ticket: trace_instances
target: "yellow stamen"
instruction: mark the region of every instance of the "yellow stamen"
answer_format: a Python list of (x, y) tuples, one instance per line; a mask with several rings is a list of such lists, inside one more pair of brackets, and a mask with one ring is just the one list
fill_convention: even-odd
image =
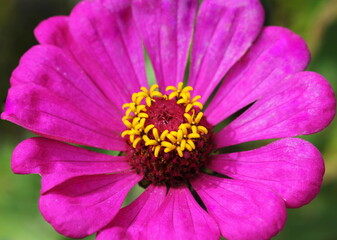
[(157, 141), (155, 140), (148, 140), (150, 141), (146, 141), (145, 144), (147, 146), (151, 146), (149, 145), (153, 146), (151, 145), (157, 145)]
[(163, 141), (166, 137), (169, 132), (170, 131), (166, 130), (162, 132), (160, 136), (160, 139)]
[[(133, 93), (132, 96), (132, 102), (135, 102), (137, 98), (138, 94), (139, 93)], [(123, 109), (124, 109), (124, 108), (123, 107)]]
[(155, 157), (158, 157), (160, 149), (161, 149), (161, 145), (160, 147), (159, 145), (155, 147), (154, 154)]
[(136, 107), (138, 113), (140, 113), (142, 111), (147, 111), (146, 108), (146, 106), (144, 105), (138, 105), (137, 108)]
[(189, 144), (185, 144), (187, 145), (185, 146), (188, 151), (192, 151), (193, 150), (191, 146)]
[(164, 151), (166, 153), (171, 152), (169, 151), (175, 150), (170, 148), (165, 148)]
[(184, 151), (186, 146), (186, 141), (184, 138), (181, 142), (180, 146), (182, 151)]
[(166, 141), (162, 141), (161, 144), (162, 146), (173, 150), (174, 148), (175, 150), (175, 145), (174, 145), (171, 143)]
[(178, 89), (173, 86), (168, 86), (167, 88), (166, 86), (166, 91), (170, 91), (170, 90), (174, 91), (178, 91), (176, 90)]
[(190, 124), (193, 122), (193, 119), (191, 115), (187, 113), (184, 113), (184, 117), (187, 119)]
[(126, 103), (122, 105), (122, 109), (124, 110), (124, 109), (129, 107), (130, 105), (130, 103)]
[(152, 103), (152, 99), (150, 97), (146, 97), (146, 103), (148, 107), (150, 107)]
[(143, 92), (148, 93), (148, 89), (146, 87), (142, 87), (140, 88)]
[(175, 131), (171, 131), (170, 133), (172, 136), (177, 137), (178, 135), (179, 134)]
[(128, 134), (129, 134), (129, 130), (124, 130), (126, 131), (123, 131), (121, 135), (123, 138)]
[(186, 113), (190, 111), (193, 107), (193, 105), (191, 104), (187, 104), (185, 110)]
[(155, 84), (151, 86), (150, 89), (150, 93), (156, 91), (154, 90), (159, 88), (160, 87), (156, 84)]
[(199, 125), (197, 128), (199, 132), (201, 132), (203, 134), (208, 134), (208, 131), (206, 127), (202, 126)]
[(192, 134), (188, 134), (188, 138), (200, 138), (200, 134), (196, 133), (190, 133)]
[(173, 135), (169, 133), (169, 135), (168, 133), (166, 137), (173, 143), (176, 143), (177, 141), (177, 140)]
[(202, 96), (198, 95), (192, 99), (191, 102), (195, 102), (200, 99), (202, 98), (200, 97)]
[(203, 116), (203, 113), (201, 112), (199, 112), (196, 117), (194, 121), (195, 121), (196, 124), (200, 124), (199, 123)]
[(139, 117), (135, 117), (132, 121), (132, 126), (134, 127), (139, 123), (140, 119)]
[(161, 99), (162, 95), (160, 92), (156, 91), (152, 92), (151, 92), (150, 96), (153, 97), (160, 97)]
[(141, 112), (143, 113), (139, 113), (138, 116), (139, 117), (144, 118), (148, 118), (149, 117), (147, 113)]
[(183, 87), (183, 82), (179, 82), (178, 85), (178, 89), (176, 90), (181, 91)]
[(128, 109), (127, 110), (125, 114), (127, 115), (125, 116), (129, 116), (132, 111), (132, 109), (130, 108)]
[(197, 148), (196, 147), (194, 143), (191, 139), (188, 139), (187, 142), (192, 148), (193, 149)]
[(179, 99), (177, 102), (177, 104), (182, 104), (186, 103), (186, 100), (182, 98), (183, 99)]
[(198, 106), (200, 109), (201, 111), (203, 109), (203, 105), (199, 102), (193, 102), (192, 105), (194, 106)]
[(158, 141), (159, 140), (160, 141), (159, 133), (158, 132), (157, 128), (153, 128), (152, 131), (154, 138)]
[(179, 156), (182, 157), (183, 157), (183, 152), (180, 147), (177, 147), (176, 149), (178, 153)]
[(190, 86), (186, 86), (188, 87), (184, 87), (181, 92), (183, 93), (191, 91), (193, 91), (193, 88)]
[(154, 126), (155, 125), (151, 124), (147, 126), (144, 130), (145, 133), (147, 134), (150, 130), (154, 128)]
[[(122, 120), (127, 129), (120, 134), (123, 138), (129, 135), (129, 139), (132, 144), (132, 147), (137, 148), (138, 144), (142, 142), (145, 146), (149, 146), (149, 150), (153, 151), (155, 157), (158, 157), (163, 148), (165, 153), (168, 153), (175, 149), (179, 157), (183, 157), (183, 152), (186, 150), (191, 151), (196, 148), (195, 139), (201, 138), (201, 135), (208, 134), (208, 129), (204, 126), (200, 125), (203, 115), (200, 111), (196, 116), (194, 107), (203, 108), (203, 105), (198, 100), (202, 97), (198, 95), (192, 98), (190, 92), (194, 89), (190, 86), (184, 87), (182, 82), (179, 82), (177, 87), (171, 86), (166, 87), (166, 91), (173, 91), (168, 94), (163, 94), (158, 90), (159, 86), (156, 84), (151, 86), (149, 89), (145, 87), (141, 87), (139, 92), (132, 94), (132, 102), (123, 104), (121, 108), (125, 110), (125, 115)], [(178, 129), (172, 131), (166, 130), (160, 133), (154, 124), (146, 124), (147, 119), (149, 119), (148, 108), (158, 99), (163, 99), (168, 100), (175, 99), (177, 104), (182, 105), (185, 109), (184, 118), (184, 122), (179, 125)]]
[(181, 129), (179, 129), (178, 132), (177, 137), (177, 141), (180, 142), (182, 141), (183, 137), (183, 133)]
[(179, 129), (181, 129), (184, 135), (187, 135), (187, 129), (185, 124), (181, 124), (179, 127)]
[(135, 148), (137, 147), (137, 145), (141, 140), (140, 136), (139, 138), (135, 139), (133, 142), (132, 146)]
[(178, 97), (179, 93), (178, 95), (178, 92), (174, 92), (170, 93), (169, 97), (167, 98), (171, 100), (172, 99), (175, 97)]
[(132, 128), (134, 126), (127, 120), (123, 120), (124, 125), (128, 127), (128, 128)]

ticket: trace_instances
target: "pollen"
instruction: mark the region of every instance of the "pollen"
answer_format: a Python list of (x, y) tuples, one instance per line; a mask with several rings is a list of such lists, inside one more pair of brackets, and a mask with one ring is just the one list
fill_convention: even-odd
[[(198, 172), (200, 167), (203, 166), (206, 160), (204, 155), (209, 153), (211, 135), (209, 131), (210, 127), (205, 118), (202, 112), (203, 106), (200, 101), (201, 96), (192, 96), (193, 87), (187, 86), (184, 87), (181, 81), (177, 87), (172, 86), (168, 86), (165, 93), (161, 93), (158, 89), (158, 85), (153, 85), (148, 89), (142, 86), (139, 92), (132, 94), (131, 103), (125, 103), (122, 107), (125, 111), (125, 116), (121, 119), (127, 129), (120, 134), (126, 141), (130, 147), (129, 156), (129, 161), (131, 165), (144, 174), (147, 180), (157, 183), (164, 183), (171, 182), (175, 185), (187, 176), (193, 175)], [(172, 182), (172, 177), (178, 179)], [(202, 145), (202, 148), (197, 148)], [(171, 175), (171, 177), (164, 176)]]

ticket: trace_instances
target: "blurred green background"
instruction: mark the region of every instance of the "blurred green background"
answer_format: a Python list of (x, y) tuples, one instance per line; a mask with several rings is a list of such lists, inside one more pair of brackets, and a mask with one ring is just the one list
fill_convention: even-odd
[[(37, 203), (39, 195), (40, 177), (33, 175), (24, 176), (12, 174), (10, 167), (10, 158), (13, 148), (21, 141), (32, 135), (23, 129), (8, 122), (0, 121), (0, 240), (37, 240), (44, 239), (61, 240), (66, 238), (56, 233), (51, 226), (44, 221), (38, 210)], [(336, 91), (337, 87), (337, 0), (263, 0), (266, 11), (266, 25), (277, 25), (289, 28), (303, 37), (307, 42), (312, 54), (312, 61), (308, 69), (320, 73), (328, 79)], [(316, 145), (324, 155), (326, 166), (326, 173), (321, 191), (315, 200), (308, 205), (301, 208), (288, 210), (288, 221), (283, 231), (273, 239), (302, 240), (318, 239), (323, 240), (337, 240), (337, 120), (326, 129), (316, 135), (303, 137)], [(51, 16), (68, 14), (77, 1), (70, 0), (0, 0), (0, 94), (1, 106), (5, 100), (11, 73), (18, 63), (20, 56), (32, 46), (36, 44), (32, 31), (39, 22)], [(94, 239), (93, 235), (85, 239)]]

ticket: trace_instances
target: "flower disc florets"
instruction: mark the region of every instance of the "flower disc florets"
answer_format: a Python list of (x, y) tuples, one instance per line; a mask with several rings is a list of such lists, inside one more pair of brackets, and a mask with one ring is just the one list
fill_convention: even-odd
[(190, 93), (193, 89), (191, 86), (183, 87), (183, 83), (179, 83), (177, 88), (172, 86), (167, 87), (166, 90), (170, 94), (163, 94), (157, 90), (158, 85), (153, 85), (149, 90), (142, 86), (141, 91), (132, 95), (132, 102), (124, 104), (123, 107), (126, 111), (125, 115), (122, 120), (128, 129), (121, 133), (128, 143), (129, 149), (126, 154), (129, 162), (136, 170), (140, 174), (144, 174), (144, 180), (157, 184), (167, 184), (171, 186), (177, 186), (199, 173), (200, 169), (205, 165), (212, 148), (211, 138), (212, 134), (210, 124), (209, 126), (201, 111), (203, 106), (198, 100), (202, 97), (198, 96), (192, 98)]

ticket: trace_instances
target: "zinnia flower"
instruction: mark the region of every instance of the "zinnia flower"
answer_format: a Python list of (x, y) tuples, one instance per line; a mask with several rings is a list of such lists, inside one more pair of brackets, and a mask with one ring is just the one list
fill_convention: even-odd
[[(200, 5), (198, 0), (86, 0), (80, 2), (68, 16), (53, 17), (41, 23), (35, 32), (39, 45), (33, 47), (23, 56), (11, 79), (11, 85), (2, 118), (19, 125), (41, 136), (23, 141), (15, 150), (12, 157), (12, 168), (15, 173), (26, 174), (36, 173), (42, 175), (42, 186), (39, 207), (43, 217), (60, 233), (71, 238), (81, 238), (97, 232), (97, 240), (118, 239), (217, 239), (222, 236), (228, 239), (269, 239), (281, 230), (286, 220), (286, 208), (297, 208), (310, 202), (319, 191), (324, 171), (324, 164), (320, 153), (312, 144), (295, 136), (310, 134), (323, 130), (332, 120), (335, 113), (334, 94), (328, 82), (319, 74), (303, 71), (309, 62), (309, 53), (305, 42), (293, 32), (281, 27), (263, 27), (264, 13), (259, 0), (204, 0)], [(231, 153), (227, 147), (246, 142), (283, 138), (257, 149)], [(138, 183), (146, 189), (136, 200), (120, 209), (128, 191)], [(150, 58), (158, 85), (147, 85), (144, 48)], [(85, 146), (122, 152), (118, 156), (108, 155), (80, 147)], [(230, 116), (238, 116), (219, 131), (213, 129)]]

